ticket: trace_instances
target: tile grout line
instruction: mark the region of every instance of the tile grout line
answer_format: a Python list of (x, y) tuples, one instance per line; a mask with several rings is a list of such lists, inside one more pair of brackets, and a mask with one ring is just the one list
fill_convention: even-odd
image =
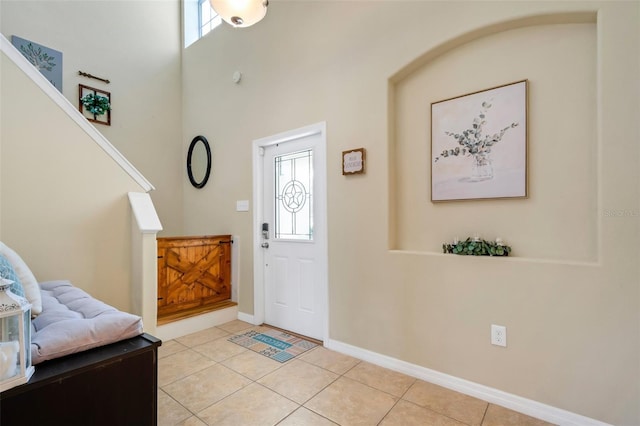
[(394, 408), (397, 406), (398, 402), (402, 400), (401, 398), (398, 398), (394, 403), (384, 415), (378, 422), (379, 423), (375, 424), (379, 426)]
[(193, 413), (195, 417), (199, 419), (204, 423), (208, 425), (208, 423), (203, 420), (202, 419), (198, 414), (225, 400), (233, 395), (234, 395), (249, 386), (255, 382), (252, 382), (248, 384), (244, 386), (243, 386), (229, 394), (205, 407), (202, 409), (197, 413)]
[(482, 426), (486, 417), (490, 403), (487, 402), (487, 406), (486, 406), (484, 411), (483, 414), (482, 418), (479, 424)]
[(309, 411), (325, 419), (333, 424), (340, 426), (340, 425), (323, 415), (312, 410), (302, 405), (300, 405), (300, 406), (286, 416), (273, 426), (277, 426), (281, 424), (288, 418), (292, 416), (293, 414), (301, 409), (304, 409)]
[[(310, 408), (303, 406), (308, 402), (315, 397), (324, 390), (340, 378), (339, 374), (338, 376), (329, 383), (323, 387), (302, 403), (300, 403), (282, 394), (276, 390), (272, 389), (265, 385), (256, 381), (259, 384), (269, 390), (293, 402), (297, 404), (301, 407), (303, 407), (312, 411)], [(263, 378), (270, 374), (270, 373), (262, 377)], [(276, 371), (278, 370), (274, 370), (274, 372)], [(309, 364), (312, 365), (314, 364)], [(324, 370), (327, 371), (329, 370)]]
[[(298, 405), (298, 407), (278, 422), (277, 424), (281, 422), (300, 408), (304, 408), (334, 423), (332, 420), (317, 412), (310, 408), (304, 405), (337, 381), (342, 378), (358, 383), (370, 389), (387, 394), (396, 400), (393, 405), (382, 418), (378, 424), (382, 421), (404, 396), (416, 380), (404, 391), (403, 395), (399, 397), (383, 390), (377, 388), (353, 378), (345, 376), (364, 361), (354, 358), (357, 362), (342, 373), (336, 373), (336, 372), (315, 364), (302, 358), (295, 357), (283, 363), (273, 370), (255, 379), (247, 376), (227, 366), (223, 362), (244, 353), (251, 352), (249, 349), (243, 348), (243, 351), (227, 358), (221, 361), (217, 361), (193, 348), (201, 345), (226, 338), (227, 342), (230, 335), (226, 335), (194, 346), (188, 346), (178, 342), (186, 348), (180, 351), (190, 350), (205, 357), (206, 358), (228, 370), (250, 381), (251, 382), (221, 399), (207, 406), (198, 412), (201, 412), (221, 402), (254, 383)], [(336, 375), (337, 377), (314, 394), (302, 403), (297, 402), (273, 389), (257, 381), (281, 369), (292, 361), (296, 359), (310, 365)], [(170, 397), (191, 414), (202, 421), (198, 415), (178, 401), (164, 389), (164, 386), (170, 385), (200, 372), (205, 369), (201, 369), (178, 379), (159, 388)], [(303, 356), (323, 346), (318, 345), (317, 347), (310, 350), (305, 353), (301, 354)], [(177, 352), (169, 356), (177, 354)]]
[[(193, 416), (195, 414), (181, 403), (173, 397), (173, 396), (162, 389), (159, 389), (166, 395), (175, 402), (183, 408), (189, 413)], [(184, 421), (188, 419), (189, 417), (185, 418), (187, 419), (179, 420), (178, 423), (174, 423), (174, 426), (178, 425), (179, 423)]]
[[(364, 366), (366, 362), (357, 358), (349, 357), (356, 362), (341, 373), (328, 369), (333, 366), (338, 367), (346, 362), (342, 359), (324, 358), (324, 353), (319, 352), (316, 357), (317, 362), (323, 362), (327, 368), (304, 358), (310, 358), (311, 354), (322, 349), (333, 352), (320, 344), (286, 361), (281, 363), (268, 357), (274, 364), (275, 368), (255, 378), (250, 377), (222, 363), (247, 352), (262, 355), (241, 345), (242, 351), (218, 361), (205, 353), (201, 352), (195, 348), (223, 339), (227, 341), (230, 337), (244, 333), (253, 329), (260, 333), (259, 326), (251, 326), (240, 330), (232, 332), (217, 327), (213, 328), (228, 334), (189, 346), (174, 339), (167, 342), (173, 341), (179, 345), (179, 350), (163, 357), (158, 359), (158, 361), (177, 355), (188, 350), (212, 362), (212, 366), (218, 364), (225, 369), (247, 380), (247, 384), (216, 401), (199, 410), (200, 413), (226, 400), (241, 391), (254, 384), (293, 403), (293, 409), (278, 420), (274, 420), (273, 426), (279, 425), (298, 412), (303, 413), (303, 409), (332, 423), (341, 426), (336, 421), (306, 406), (311, 401), (342, 378), (364, 386), (370, 389), (391, 396), (395, 401), (376, 424), (380, 425), (389, 417), (391, 412), (398, 407), (399, 402), (402, 401), (430, 412), (450, 419), (467, 426), (476, 424), (475, 421), (465, 422), (405, 398), (411, 390), (420, 380), (411, 376), (404, 375), (412, 379), (409, 385), (397, 396), (386, 390), (380, 389), (374, 386), (379, 381), (373, 381), (371, 385), (362, 381), (367, 379), (368, 375), (363, 375), (367, 370), (355, 374), (354, 370), (360, 365)], [(264, 378), (285, 368), (296, 361), (301, 361), (308, 365), (336, 376), (316, 391), (314, 390), (310, 396), (300, 403), (260, 382)], [(174, 384), (179, 381), (200, 373), (208, 367), (189, 373), (157, 388), (161, 391), (179, 406), (185, 410), (184, 414), (188, 413), (190, 417), (179, 421), (172, 426), (176, 426), (192, 418), (207, 424), (198, 414), (188, 408), (166, 391), (166, 387)], [(491, 404), (484, 400), (485, 406), (477, 426), (481, 426), (487, 421), (488, 410)], [(398, 386), (389, 387), (381, 386), (396, 392)], [(306, 391), (311, 390), (316, 386), (305, 388)], [(353, 371), (354, 377), (346, 376)], [(215, 353), (216, 349), (210, 352)]]
[(408, 402), (409, 401), (404, 400), (404, 397), (417, 380), (417, 379), (414, 378), (413, 382), (408, 386), (402, 394), (396, 401), (393, 405), (382, 418), (378, 423), (379, 426), (390, 413), (398, 404), (400, 401), (404, 401)]
[[(219, 364), (220, 366), (253, 382), (253, 380), (239, 373), (223, 364), (222, 361), (232, 358), (234, 355), (227, 358), (221, 361), (218, 361), (203, 353), (195, 349), (195, 347), (199, 346), (225, 338), (228, 338), (232, 333), (217, 327), (212, 327), (227, 333), (226, 335), (191, 346), (178, 341), (177, 339), (170, 339), (185, 348), (157, 360), (166, 358), (188, 350), (190, 350), (214, 362), (215, 363), (211, 366)], [(169, 393), (163, 388), (191, 376), (205, 369), (202, 369), (175, 380), (162, 386), (158, 386), (159, 389), (183, 408), (194, 417), (206, 424), (208, 424), (194, 412), (177, 400)], [(243, 389), (251, 383), (249, 383), (232, 393), (200, 410), (201, 412), (221, 401), (225, 399), (229, 396)], [(178, 421), (174, 426), (176, 426), (181, 422), (188, 419)], [(246, 352), (246, 349), (242, 352), (241, 353)]]
[[(292, 411), (289, 415), (299, 409), (302, 405), (258, 382), (262, 378), (284, 367), (288, 363), (279, 363), (280, 365), (273, 370), (255, 379), (247, 376), (231, 368), (222, 362), (244, 353), (251, 352), (248, 348), (243, 348), (243, 351), (237, 354), (231, 356), (220, 361), (217, 361), (193, 348), (218, 340), (224, 339), (228, 341), (229, 336), (240, 334), (251, 328), (242, 330), (236, 334), (231, 333), (194, 346), (189, 346), (183, 343), (177, 342), (186, 348), (183, 350), (190, 350), (201, 355), (215, 363), (213, 365), (219, 364), (222, 367), (246, 379), (250, 382), (233, 392), (205, 407), (198, 412), (201, 412), (221, 402), (252, 384), (258, 385), (281, 396), (298, 405), (296, 409)], [(160, 388), (162, 391), (182, 407), (194, 416), (205, 423), (198, 415), (178, 401), (161, 387)], [(184, 379), (203, 370), (203, 369), (180, 378), (170, 383), (171, 384)], [(285, 419), (283, 418), (278, 423)], [(295, 357), (290, 360), (296, 359)]]

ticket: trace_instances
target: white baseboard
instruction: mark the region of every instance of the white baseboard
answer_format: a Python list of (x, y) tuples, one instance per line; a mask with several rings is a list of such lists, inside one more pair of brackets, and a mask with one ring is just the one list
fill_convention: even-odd
[(238, 312), (237, 317), (238, 320), (244, 321), (254, 325), (261, 325), (254, 322), (254, 316), (252, 315), (241, 312)]
[(237, 310), (237, 306), (230, 307), (218, 310), (162, 325), (156, 328), (155, 336), (164, 341), (171, 340), (176, 338), (235, 320), (238, 316)]
[(323, 344), (327, 348), (357, 358), (361, 360), (405, 374), (464, 394), (478, 398), (548, 422), (563, 426), (612, 426), (606, 423), (564, 410), (479, 384), (387, 356), (331, 339), (326, 339)]

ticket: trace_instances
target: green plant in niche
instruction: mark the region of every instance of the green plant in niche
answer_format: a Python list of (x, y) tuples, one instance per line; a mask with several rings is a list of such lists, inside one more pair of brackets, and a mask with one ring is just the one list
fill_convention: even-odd
[(463, 255), (486, 256), (508, 256), (511, 251), (511, 247), (503, 244), (502, 240), (498, 239), (495, 241), (487, 241), (482, 239), (470, 237), (463, 241), (455, 241), (452, 243), (444, 243), (442, 247), (444, 253)]
[(81, 102), (87, 111), (98, 116), (102, 115), (111, 110), (111, 106), (107, 97), (91, 93), (92, 94), (88, 94), (81, 98)]

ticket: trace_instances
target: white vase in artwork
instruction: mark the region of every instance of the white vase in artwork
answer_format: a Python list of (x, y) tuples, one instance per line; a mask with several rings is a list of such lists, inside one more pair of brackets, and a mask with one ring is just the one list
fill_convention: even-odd
[(474, 182), (488, 180), (493, 178), (493, 168), (491, 159), (489, 153), (485, 152), (481, 152), (473, 155), (473, 162), (471, 175), (470, 180)]

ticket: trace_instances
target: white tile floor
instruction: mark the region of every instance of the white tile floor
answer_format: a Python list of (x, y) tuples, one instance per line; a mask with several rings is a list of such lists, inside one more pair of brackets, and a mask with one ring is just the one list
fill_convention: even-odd
[(513, 411), (320, 347), (315, 348), (285, 363), (280, 363), (227, 341), (229, 336), (256, 327), (241, 321), (233, 321), (219, 326), (163, 343), (160, 349), (159, 371), (158, 424), (162, 426), (190, 426), (205, 425), (260, 426), (369, 425), (402, 426), (421, 425), (538, 426), (550, 424)]

